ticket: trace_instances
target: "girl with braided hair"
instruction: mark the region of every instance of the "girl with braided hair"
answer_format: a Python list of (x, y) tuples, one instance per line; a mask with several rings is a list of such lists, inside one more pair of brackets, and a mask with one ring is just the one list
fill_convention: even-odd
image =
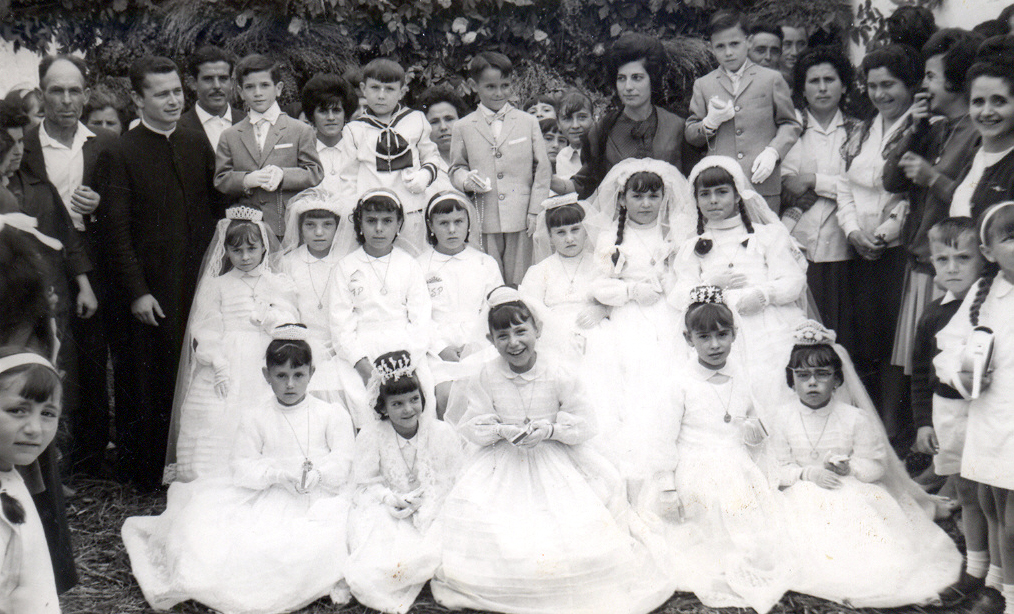
[(746, 366), (761, 389), (755, 391), (765, 401), (775, 400), (782, 391), (773, 384), (781, 373), (777, 366), (785, 363), (792, 345), (791, 336), (794, 326), (806, 318), (802, 306), (806, 285), (806, 261), (785, 227), (780, 223), (763, 198), (753, 191), (739, 164), (729, 157), (708, 156), (691, 171), (690, 180), (698, 208), (696, 234), (683, 242), (674, 260), (677, 282), (672, 296), (674, 306), (681, 311), (687, 308), (687, 298), (691, 289), (702, 284), (714, 285), (723, 289), (729, 306), (741, 321), (742, 334), (739, 341)]
[[(979, 226), (982, 253), (988, 262), (980, 278), (946, 327), (936, 335), (940, 352), (933, 361), (941, 382), (949, 384), (969, 400), (965, 443), (961, 463), (961, 477), (979, 483), (979, 498), (988, 522), (997, 528), (1000, 559), (990, 563), (1002, 566), (1002, 576), (992, 567), (976, 604), (976, 611), (999, 611), (999, 604), (1006, 600), (1006, 613), (1014, 610), (1014, 464), (1014, 323), (1014, 201), (1007, 201), (992, 206), (983, 213)], [(974, 381), (976, 356), (975, 348), (988, 339), (989, 349), (978, 385)]]

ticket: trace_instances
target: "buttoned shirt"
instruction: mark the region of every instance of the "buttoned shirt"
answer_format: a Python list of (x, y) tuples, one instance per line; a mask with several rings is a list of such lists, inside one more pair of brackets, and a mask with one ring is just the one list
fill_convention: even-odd
[(281, 113), (279, 105), (275, 101), (263, 114), (252, 109), (249, 112), (248, 117), (251, 123), (255, 128), (255, 134), (260, 148), (263, 149), (266, 139), (268, 131), (268, 125), (273, 126), (277, 121)]
[(84, 217), (72, 208), (72, 199), (73, 192), (83, 184), (84, 163), (83, 144), (96, 134), (79, 122), (76, 129), (73, 141), (69, 147), (51, 137), (46, 130), (45, 122), (39, 129), (39, 138), (49, 181), (56, 187), (76, 229), (80, 231), (85, 231)]
[(217, 150), (218, 143), (222, 134), (225, 130), (233, 125), (232, 119), (231, 106), (227, 106), (224, 115), (220, 116), (209, 113), (202, 108), (200, 104), (196, 104), (194, 108), (197, 116), (212, 146), (212, 150)]
[(480, 103), (478, 108), (484, 119), (489, 123), (491, 131), (495, 139), (499, 139), (504, 123), (504, 118), (506, 114), (511, 107), (510, 103), (505, 103), (503, 107), (498, 111), (494, 111)]

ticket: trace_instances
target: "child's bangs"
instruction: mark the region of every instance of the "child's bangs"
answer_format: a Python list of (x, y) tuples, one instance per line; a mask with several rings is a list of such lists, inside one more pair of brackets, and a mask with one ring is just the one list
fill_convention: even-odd
[(338, 215), (331, 211), (324, 209), (311, 209), (300, 214), (299, 219), (300, 224), (301, 224), (308, 220), (325, 220), (330, 219), (335, 221), (336, 223), (340, 221)]
[(960, 249), (962, 240), (966, 237), (970, 239), (974, 248), (978, 240), (973, 220), (968, 217), (951, 217), (940, 221), (930, 228), (927, 235), (930, 241), (955, 249)]
[(389, 396), (404, 394), (421, 390), (420, 382), (414, 372), (405, 374), (384, 383), (381, 387), (381, 398)]
[(381, 213), (396, 213), (400, 220), (404, 215), (403, 207), (401, 203), (393, 197), (385, 194), (377, 194), (367, 198), (360, 203), (359, 208), (360, 213), (370, 212)]
[(723, 168), (717, 166), (713, 166), (705, 169), (696, 177), (694, 186), (696, 190), (703, 188), (712, 188), (723, 185), (729, 185), (735, 187), (735, 181), (731, 174)]
[(507, 329), (513, 326), (534, 322), (534, 317), (527, 305), (520, 301), (511, 301), (491, 308), (488, 315), (488, 324), (491, 331), (498, 331)]
[(562, 118), (569, 118), (578, 112), (585, 111), (590, 114), (592, 111), (592, 101), (585, 94), (578, 92), (571, 92), (564, 95), (558, 105), (558, 116)]
[(1002, 239), (1014, 236), (1014, 202), (1006, 204), (988, 219), (983, 230), (983, 235), (989, 243)]
[(246, 220), (232, 220), (229, 225), (226, 232), (224, 241), (227, 246), (235, 248), (243, 246), (251, 246), (262, 245), (262, 238), (259, 226), (253, 222)]
[(839, 373), (842, 369), (841, 359), (831, 346), (826, 344), (817, 344), (815, 345), (798, 345), (794, 346), (790, 355), (788, 369), (820, 368), (830, 368)]
[(718, 303), (696, 303), (689, 307), (685, 316), (685, 323), (687, 331), (702, 333), (718, 332), (724, 330), (735, 330), (733, 313), (726, 305)]
[(21, 376), (21, 389), (14, 392), (23, 398), (38, 403), (44, 403), (55, 397), (59, 397), (62, 390), (62, 385), (58, 374), (46, 366), (37, 364), (30, 364), (14, 368), (4, 372), (0, 377), (0, 390), (6, 390), (17, 376)]
[(563, 226), (569, 226), (581, 223), (585, 218), (585, 214), (584, 210), (581, 206), (574, 204), (567, 204), (546, 211), (545, 218), (547, 228), (551, 229)]
[(307, 341), (297, 340), (287, 340), (277, 339), (271, 341), (266, 351), (265, 362), (268, 368), (289, 365), (294, 368), (312, 365), (312, 351)]
[(435, 215), (449, 214), (458, 211), (462, 211), (468, 214), (468, 210), (465, 205), (455, 198), (445, 198), (436, 202), (431, 206), (429, 208), (429, 216), (431, 219)]
[(631, 175), (626, 182), (624, 188), (624, 192), (644, 193), (658, 191), (664, 191), (664, 181), (658, 174), (648, 171), (638, 171)]
[(363, 80), (368, 79), (373, 79), (381, 83), (403, 83), (405, 79), (405, 71), (398, 63), (388, 59), (381, 58), (372, 61), (365, 66), (363, 70)]

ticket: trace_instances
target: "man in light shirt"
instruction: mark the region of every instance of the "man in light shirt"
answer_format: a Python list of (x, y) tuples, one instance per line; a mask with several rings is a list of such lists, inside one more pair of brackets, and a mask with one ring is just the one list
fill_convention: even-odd
[(245, 116), (244, 112), (230, 104), (234, 96), (233, 76), (233, 59), (221, 49), (213, 46), (205, 46), (200, 48), (190, 57), (186, 85), (196, 93), (197, 100), (193, 107), (179, 118), (179, 126), (183, 128), (202, 131), (205, 135), (213, 151), (217, 149), (218, 143), (222, 133), (228, 128), (242, 120)]

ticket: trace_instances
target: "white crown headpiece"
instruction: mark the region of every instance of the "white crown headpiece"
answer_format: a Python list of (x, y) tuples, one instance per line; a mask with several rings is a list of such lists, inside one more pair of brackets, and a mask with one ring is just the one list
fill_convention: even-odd
[(509, 302), (523, 302), (520, 293), (514, 288), (505, 285), (498, 287), (491, 291), (487, 297), (487, 303), (490, 309)]
[(723, 289), (714, 285), (703, 285), (693, 288), (690, 292), (690, 304), (703, 303), (726, 304)]
[(395, 380), (403, 376), (412, 374), (415, 370), (408, 352), (403, 352), (393, 356), (386, 356), (378, 358), (374, 363), (374, 377), (378, 378), (378, 383), (381, 385), (389, 381)]
[(835, 332), (828, 329), (818, 322), (811, 319), (800, 323), (796, 328), (793, 334), (794, 342), (798, 345), (815, 345), (826, 344), (833, 345), (836, 340)]
[(260, 222), (263, 218), (263, 212), (259, 209), (244, 205), (237, 205), (227, 209), (225, 213), (225, 218), (233, 221), (240, 220), (255, 222)]
[(275, 327), (271, 333), (271, 338), (275, 340), (308, 341), (308, 330), (307, 326), (301, 323), (286, 323)]
[(575, 205), (579, 204), (578, 200), (578, 196), (576, 192), (571, 192), (569, 193), (551, 197), (542, 202), (546, 211), (567, 205)]

